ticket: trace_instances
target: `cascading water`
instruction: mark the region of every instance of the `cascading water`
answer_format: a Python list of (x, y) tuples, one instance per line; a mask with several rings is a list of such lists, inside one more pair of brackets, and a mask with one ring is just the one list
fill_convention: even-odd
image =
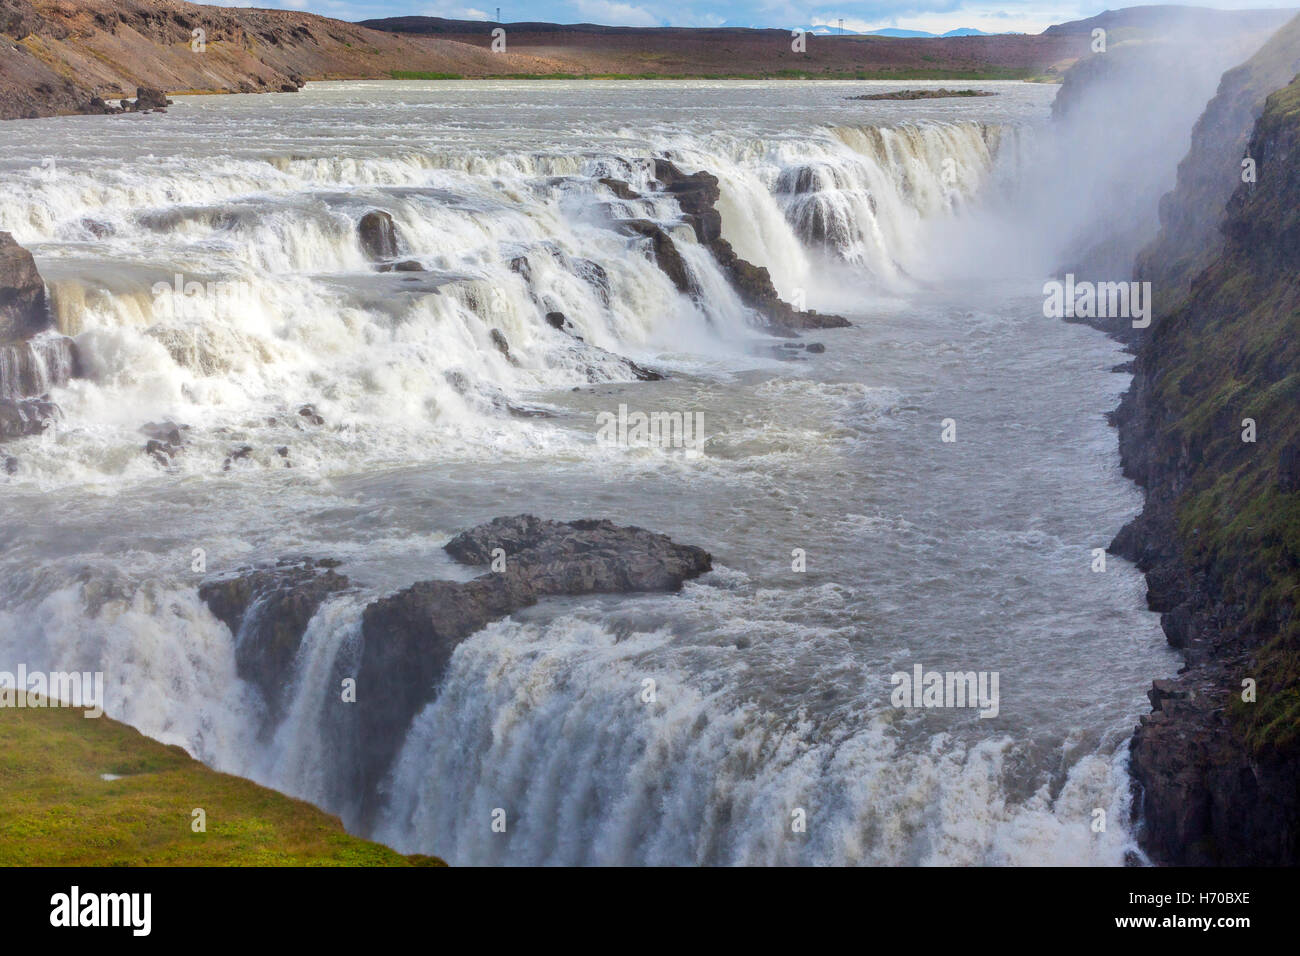
[[(113, 127), (94, 164), (70, 143), (53, 169), (22, 141), (0, 151), (9, 196), (0, 223), (38, 256), (60, 332), (77, 340), (81, 377), (46, 376), (65, 417), (48, 433), (10, 445), (17, 472), (6, 480), (0, 656), (38, 668), (104, 670), (108, 713), (213, 764), (313, 801), (393, 845), (462, 862), (1118, 862), (1129, 847), (1122, 744), (1148, 678), (1165, 665), (1157, 628), (1141, 608), (1139, 579), (1118, 569), (1119, 591), (1074, 576), (1073, 556), (1137, 502), (1108, 466), (1114, 437), (1077, 411), (1005, 433), (997, 452), (962, 451), (979, 504), (956, 504), (928, 430), (944, 408), (962, 407), (993, 431), (1018, 414), (965, 369), (1013, 382), (1032, 368), (1096, 387), (1099, 422), (1111, 347), (1080, 328), (1054, 328), (1033, 353), (1008, 353), (998, 342), (1028, 340), (1017, 323), (1034, 311), (1011, 291), (965, 290), (960, 301), (926, 288), (928, 236), (963, 213), (1018, 154), (1019, 128), (1045, 114), (1045, 93), (1006, 83), (996, 109), (863, 117), (838, 83), (787, 91), (794, 112), (762, 120), (763, 87), (561, 88), (321, 84), (284, 107), (239, 97), (188, 101), (158, 121), (155, 158)], [(607, 515), (710, 547), (720, 568), (678, 596), (555, 602), (490, 626), (459, 648), (440, 690), (411, 726), (374, 813), (363, 813), (355, 767), (366, 742), (337, 735), (338, 679), (355, 668), (361, 611), (370, 600), (418, 580), (462, 574), (439, 551), (449, 534), (480, 519), (528, 510), (549, 516)], [(341, 559), (354, 587), (327, 600), (307, 627), (284, 705), (273, 715), (258, 689), (237, 675), (234, 636), (196, 596), (204, 576), (293, 554)], [(775, 362), (764, 330), (652, 180), (654, 156), (719, 177), (723, 237), (799, 306), (851, 313), (859, 328), (824, 335), (831, 349), (818, 367)], [(888, 707), (888, 671), (929, 654), (991, 659), (1025, 695), (996, 730), (962, 718), (905, 718)], [(705, 410), (711, 438), (701, 461), (593, 443), (592, 417), (623, 402)], [(1053, 474), (1006, 475), (1006, 444), (1026, 459), (1065, 448), (1074, 479), (1091, 487), (1064, 516), (1020, 513), (1025, 481), (1051, 492)], [(1096, 653), (1097, 704), (1077, 722), (1045, 716), (1059, 653)], [(357, 224), (373, 209), (391, 214), (407, 270), (375, 271)], [(683, 294), (621, 220), (652, 220), (670, 233), (691, 277)], [(184, 446), (162, 458), (142, 453), (144, 423), (176, 423)], [(663, 100), (643, 129), (628, 130), (630, 93)], [(1100, 839), (1077, 822), (1098, 806), (1117, 822)], [(804, 841), (790, 839), (790, 811), (802, 806), (817, 823)], [(1037, 378), (1015, 390), (1051, 406), (1063, 397)], [(818, 556), (805, 578), (788, 574), (792, 546)], [(1083, 636), (1069, 610), (1106, 617), (1107, 625)], [(638, 383), (633, 362), (669, 371), (668, 382)], [(486, 825), (496, 807), (512, 820), (504, 837)], [(652, 705), (637, 696), (647, 676), (661, 689)], [(1120, 665), (1108, 640), (1133, 642)], [(501, 110), (524, 109), (512, 135)]]

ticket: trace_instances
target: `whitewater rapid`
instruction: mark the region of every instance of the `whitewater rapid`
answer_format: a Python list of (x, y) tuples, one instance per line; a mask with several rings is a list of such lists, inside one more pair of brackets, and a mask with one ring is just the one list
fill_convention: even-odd
[[(36, 253), (60, 332), (76, 339), (83, 376), (51, 391), (63, 414), (45, 434), (6, 446), (18, 466), (4, 481), (0, 656), (35, 668), (104, 670), (108, 713), (211, 763), (321, 804), (379, 840), (460, 863), (1120, 863), (1131, 849), (1124, 745), (1151, 676), (1169, 669), (1168, 653), (1131, 567), (1091, 576), (1087, 562), (1136, 507), (1102, 416), (1122, 386), (1115, 347), (1087, 329), (1044, 324), (1029, 287), (999, 279), (953, 289), (936, 283), (935, 236), (967, 220), (981, 199), (1015, 181), (1026, 138), (1045, 114), (1051, 91), (997, 83), (1002, 101), (875, 112), (843, 98), (860, 85), (320, 84), (297, 96), (193, 98), (164, 116), (122, 118), (91, 152), (73, 143), (87, 118), (40, 121), (0, 150), (0, 225)], [(675, 596), (552, 602), (488, 627), (459, 648), (437, 698), (416, 718), (387, 781), (382, 813), (363, 819), (352, 768), (360, 742), (334, 736), (334, 679), (355, 661), (364, 604), (416, 580), (457, 575), (440, 545), (469, 523), (524, 510), (549, 517), (610, 516), (710, 548), (719, 570)], [(233, 636), (196, 596), (204, 576), (295, 553), (340, 559), (358, 588), (326, 602), (307, 628), (283, 720), (270, 722), (259, 691), (236, 675)], [(850, 315), (854, 329), (813, 334), (829, 351), (797, 364), (775, 361), (768, 336), (650, 180), (656, 155), (719, 177), (723, 236), (800, 306)], [(1002, 670), (1006, 697), (1001, 721), (899, 713), (888, 706), (888, 673), (918, 660)], [(610, 449), (593, 440), (595, 416), (619, 405), (704, 412), (710, 441), (698, 462), (659, 449)], [(357, 236), (361, 216), (384, 209), (422, 273), (375, 272)], [(671, 233), (699, 293), (680, 294), (640, 241), (612, 227), (621, 219), (652, 219)], [(142, 452), (141, 424), (184, 424), (186, 447), (165, 466)], [(966, 439), (952, 449), (937, 442), (940, 419), (957, 414)], [(666, 382), (636, 382), (629, 360), (667, 373)], [(812, 554), (808, 574), (790, 572), (792, 547)], [(792, 105), (784, 115), (762, 109), (774, 88)], [(797, 839), (788, 822), (797, 807), (813, 822)], [(602, 178), (621, 180), (640, 198), (621, 198)], [(499, 807), (512, 823), (503, 835), (488, 825)], [(652, 704), (638, 696), (647, 676), (661, 689)]]

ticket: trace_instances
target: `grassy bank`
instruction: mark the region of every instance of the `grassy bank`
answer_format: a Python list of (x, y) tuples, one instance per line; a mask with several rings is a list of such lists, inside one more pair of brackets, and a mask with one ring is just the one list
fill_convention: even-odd
[[(347, 834), (338, 819), (312, 806), (237, 777), (218, 773), (189, 757), (181, 748), (165, 746), (110, 718), (86, 719), (80, 710), (0, 707), (0, 865), (114, 866), (127, 865), (234, 866), (386, 866), (441, 865), (434, 857), (404, 857), (391, 849)], [(206, 813), (206, 832), (192, 832), (193, 811), (199, 807)]]

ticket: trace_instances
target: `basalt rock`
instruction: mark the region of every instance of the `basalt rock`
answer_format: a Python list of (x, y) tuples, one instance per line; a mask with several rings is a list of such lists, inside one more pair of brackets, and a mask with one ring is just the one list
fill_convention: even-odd
[[(673, 591), (712, 568), (710, 555), (699, 548), (675, 544), (665, 536), (639, 528), (618, 526), (606, 520), (549, 521), (526, 515), (497, 519), (457, 535), (445, 548), (459, 562), (484, 569), (486, 573), (468, 582), (437, 580), (420, 582), (370, 604), (363, 613), (358, 693), (368, 695), (366, 706), (357, 710), (359, 739), (367, 741), (362, 778), (374, 785), (392, 761), (414, 716), (434, 697), (456, 646), (487, 624), (533, 604), (546, 596)], [(504, 563), (502, 570), (488, 570), (499, 557)]]

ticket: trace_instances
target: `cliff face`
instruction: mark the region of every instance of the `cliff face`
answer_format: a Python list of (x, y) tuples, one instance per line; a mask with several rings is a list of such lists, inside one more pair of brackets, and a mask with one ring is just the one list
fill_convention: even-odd
[(1247, 152), (1248, 138), (1269, 94), (1290, 82), (1300, 71), (1300, 16), (1283, 26), (1250, 60), (1224, 74), (1220, 86), (1193, 130), (1191, 150), (1178, 169), (1177, 186), (1160, 203), (1161, 228), (1158, 237), (1137, 259), (1138, 278), (1149, 280), (1158, 288), (1161, 299), (1170, 309), (1187, 293), (1191, 280), (1212, 261), (1221, 248), (1219, 231), (1225, 216), (1227, 203), (1241, 177), (1241, 163)]
[[(1166, 209), (1192, 210), (1197, 194), (1231, 193), (1222, 214), (1217, 250), (1188, 244), (1188, 256), (1162, 262), (1158, 245), (1144, 257), (1151, 267), (1178, 273), (1205, 259), (1177, 308), (1161, 312), (1139, 342), (1134, 381), (1117, 414), (1124, 471), (1147, 490), (1145, 510), (1111, 545), (1147, 572), (1150, 607), (1160, 613), (1170, 644), (1183, 650), (1188, 663), (1176, 681), (1158, 681), (1150, 694), (1155, 711), (1135, 730), (1131, 765), (1141, 793), (1146, 845), (1158, 860), (1178, 864), (1295, 864), (1300, 861), (1300, 619), (1295, 612), (1300, 590), (1300, 303), (1300, 84), (1298, 80), (1269, 96), (1246, 142), (1259, 170), (1256, 184), (1242, 183), (1237, 150), (1217, 142), (1211, 130), (1250, 111), (1245, 95), (1218, 99), (1199, 128), (1200, 135)], [(1230, 186), (1211, 180), (1216, 168)]]

